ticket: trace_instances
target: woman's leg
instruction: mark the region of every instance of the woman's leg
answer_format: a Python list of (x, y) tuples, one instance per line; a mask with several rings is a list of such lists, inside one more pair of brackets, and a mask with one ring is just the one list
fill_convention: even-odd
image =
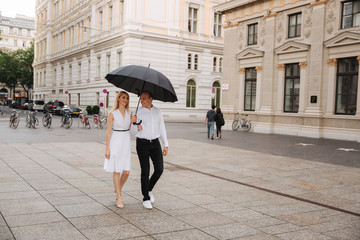
[(130, 172), (131, 171), (123, 171), (122, 176), (121, 174), (119, 185), (120, 183), (120, 194), (122, 191), (122, 189), (129, 176)]
[(121, 197), (120, 181), (120, 173), (114, 172), (113, 175), (113, 181), (116, 193), (117, 199), (116, 197), (117, 201), (117, 207), (122, 208), (123, 208), (122, 199), (121, 200), (122, 195)]

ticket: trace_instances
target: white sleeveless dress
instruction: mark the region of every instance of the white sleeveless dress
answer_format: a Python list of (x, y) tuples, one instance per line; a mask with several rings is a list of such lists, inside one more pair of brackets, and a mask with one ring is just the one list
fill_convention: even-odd
[[(131, 171), (131, 146), (130, 131), (112, 131), (109, 147), (110, 153), (110, 159), (105, 158), (104, 165), (104, 170), (108, 172), (113, 172), (122, 173), (122, 171)], [(126, 110), (124, 119), (119, 109), (112, 112), (114, 118), (113, 125), (113, 130), (128, 130), (130, 125), (130, 115)]]

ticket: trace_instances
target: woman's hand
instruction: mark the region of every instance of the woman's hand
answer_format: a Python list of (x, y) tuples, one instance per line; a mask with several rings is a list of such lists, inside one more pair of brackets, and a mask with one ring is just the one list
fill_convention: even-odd
[(110, 153), (109, 149), (106, 149), (105, 156), (108, 160), (110, 157)]
[(138, 131), (141, 131), (142, 130), (142, 126), (141, 125), (137, 125)]

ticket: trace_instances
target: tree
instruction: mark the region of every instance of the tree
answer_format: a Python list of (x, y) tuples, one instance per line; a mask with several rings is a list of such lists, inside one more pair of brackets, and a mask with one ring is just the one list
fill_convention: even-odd
[(30, 47), (24, 50), (20, 49), (16, 51), (16, 55), (19, 66), (17, 73), (18, 81), (18, 83), (22, 86), (26, 93), (27, 98), (29, 96), (29, 92), (28, 94), (29, 89), (33, 87), (33, 66), (32, 66), (34, 59), (34, 44), (32, 40)]
[(18, 66), (18, 61), (16, 60), (14, 52), (5, 52), (1, 50), (0, 51), (0, 82), (4, 83), (13, 93), (14, 96), (14, 94), (15, 88), (17, 84), (17, 72), (16, 70)]

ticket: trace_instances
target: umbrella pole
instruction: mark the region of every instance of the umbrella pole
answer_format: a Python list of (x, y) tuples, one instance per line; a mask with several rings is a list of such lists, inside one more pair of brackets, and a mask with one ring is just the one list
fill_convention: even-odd
[[(135, 116), (137, 116), (138, 109), (140, 102), (141, 99), (141, 95), (144, 89), (145, 83), (145, 82), (144, 80), (142, 88), (140, 93), (138, 94), (139, 98), (136, 110), (135, 112)], [(149, 63), (148, 67), (145, 72), (143, 78), (144, 79), (146, 75), (147, 71), (149, 68), (150, 67), (150, 63)], [(135, 125), (140, 125), (142, 121), (141, 119), (140, 122), (136, 123), (132, 123)]]

